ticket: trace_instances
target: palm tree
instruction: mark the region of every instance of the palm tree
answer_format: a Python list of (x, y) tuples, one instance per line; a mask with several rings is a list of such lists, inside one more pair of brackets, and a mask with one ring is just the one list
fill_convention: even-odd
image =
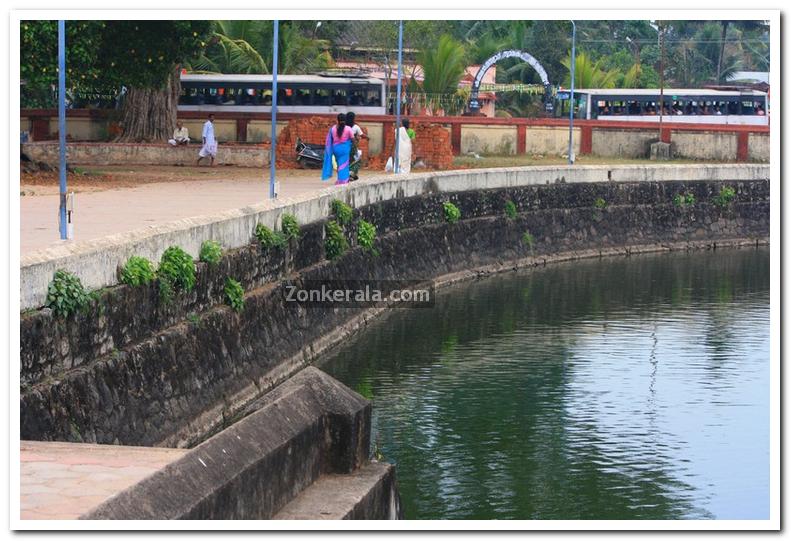
[(269, 73), (266, 50), (266, 41), (271, 40), (272, 26), (269, 21), (214, 21), (214, 32), (209, 45), (199, 57), (188, 63), (185, 67), (191, 71), (198, 71), (220, 73)]
[[(590, 57), (584, 52), (581, 51), (576, 54), (575, 71), (575, 87), (584, 89), (589, 88), (614, 88), (620, 74), (619, 70), (613, 69), (608, 71), (600, 67), (603, 58), (594, 63)], [(561, 62), (569, 71), (564, 80), (564, 86), (570, 86), (570, 73), (571, 61), (570, 55)]]
[(423, 92), (427, 94), (430, 101), (429, 107), (432, 109), (438, 105), (442, 95), (456, 94), (459, 82), (466, 69), (466, 56), (464, 46), (448, 35), (444, 35), (439, 38), (436, 48), (423, 50), (418, 57), (418, 61), (423, 71), (424, 78), (422, 88)]

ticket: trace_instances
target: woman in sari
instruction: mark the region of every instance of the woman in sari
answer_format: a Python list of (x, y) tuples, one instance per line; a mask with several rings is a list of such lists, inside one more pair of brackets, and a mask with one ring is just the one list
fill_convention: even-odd
[(345, 116), (342, 112), (337, 118), (338, 122), (336, 126), (331, 127), (328, 133), (325, 146), (324, 161), (322, 173), (322, 180), (327, 180), (331, 178), (333, 169), (332, 158), (334, 157), (337, 164), (337, 180), (336, 184), (347, 184), (349, 180), (349, 170), (350, 154), (353, 137), (352, 129), (346, 125)]

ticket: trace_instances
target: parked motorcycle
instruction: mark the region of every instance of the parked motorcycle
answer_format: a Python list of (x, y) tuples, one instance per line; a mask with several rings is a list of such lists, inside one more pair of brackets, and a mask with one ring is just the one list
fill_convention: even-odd
[(321, 145), (304, 143), (300, 138), (297, 138), (296, 147), (295, 149), (297, 157), (297, 161), (300, 166), (304, 168), (320, 168), (323, 166), (324, 158), (325, 146)]
[[(325, 145), (304, 143), (301, 138), (297, 138), (295, 150), (297, 157), (297, 163), (304, 168), (319, 168), (323, 167), (325, 149)], [(361, 160), (362, 154), (358, 149), (357, 155), (351, 161), (351, 166)]]

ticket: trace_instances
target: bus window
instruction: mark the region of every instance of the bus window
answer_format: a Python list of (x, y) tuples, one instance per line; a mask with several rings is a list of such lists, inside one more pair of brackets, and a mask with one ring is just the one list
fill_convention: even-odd
[(752, 100), (748, 101), (741, 101), (742, 110), (742, 114), (745, 115), (751, 115), (755, 114), (755, 109), (754, 104)]
[(378, 107), (382, 105), (381, 87), (375, 86), (370, 86), (366, 92), (366, 105)]
[(348, 105), (348, 97), (347, 93), (345, 89), (332, 90), (332, 105), (339, 106), (343, 106)]

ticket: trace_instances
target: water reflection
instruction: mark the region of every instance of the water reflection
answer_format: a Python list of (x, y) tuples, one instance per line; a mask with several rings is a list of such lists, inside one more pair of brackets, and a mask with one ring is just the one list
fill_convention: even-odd
[(648, 255), (573, 263), (461, 285), (441, 293), (433, 310), (397, 310), (338, 352), (323, 368), (374, 402), (374, 437), (384, 455), (397, 465), (406, 518), (594, 519), (768, 518), (768, 465), (769, 253), (764, 248), (706, 253)]

